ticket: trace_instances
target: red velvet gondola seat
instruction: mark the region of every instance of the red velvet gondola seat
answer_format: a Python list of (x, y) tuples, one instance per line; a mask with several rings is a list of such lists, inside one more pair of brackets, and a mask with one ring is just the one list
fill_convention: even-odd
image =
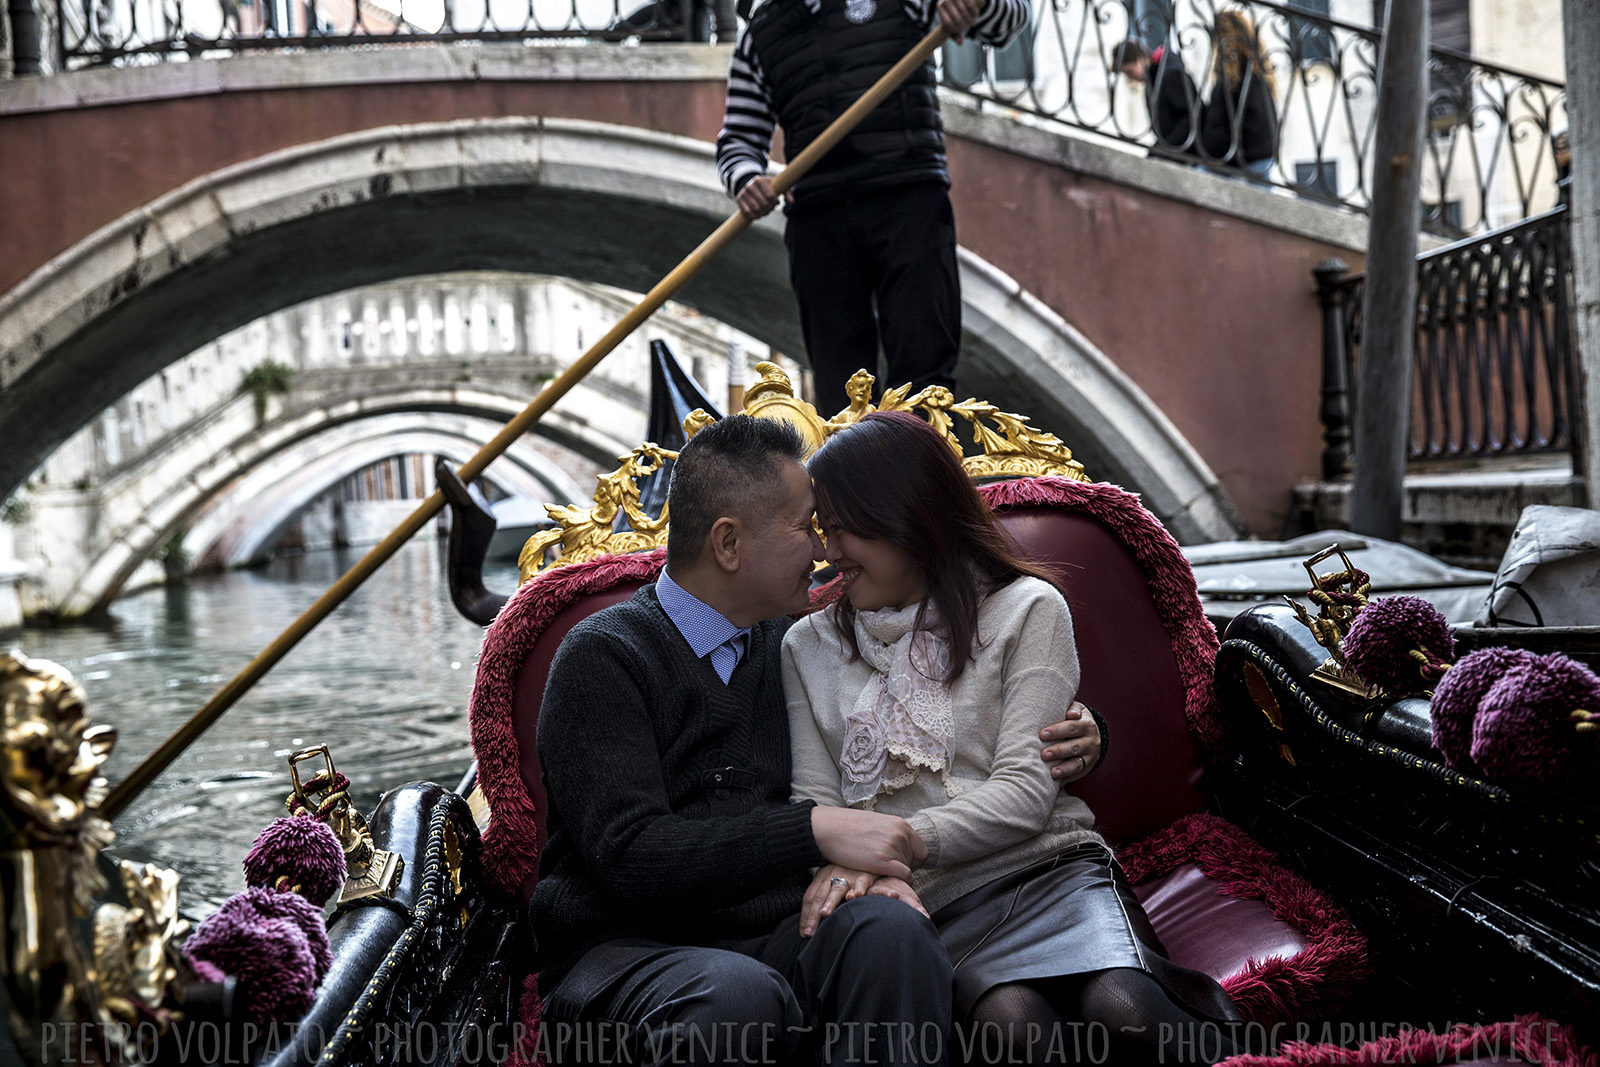
[[(1135, 496), (1108, 484), (1045, 476), (986, 485), (981, 490), (1028, 553), (1059, 566), (1074, 615), (1082, 672), (1080, 695), (1109, 721), (1110, 743), (1105, 763), (1076, 788), (1096, 812), (1173, 959), (1220, 979), (1250, 1020), (1267, 1024), (1314, 1015), (1341, 1002), (1365, 973), (1365, 942), (1340, 911), (1236, 828), (1208, 812), (1203, 780), (1209, 756), (1219, 751), (1223, 729), (1214, 703), (1212, 669), (1219, 642), (1201, 607), (1193, 576), (1178, 546)], [(492, 820), (484, 837), (485, 867), (504, 891), (527, 897), (536, 879), (543, 799), (534, 734), (546, 672), (561, 637), (584, 615), (625, 598), (658, 574), (664, 550), (558, 567), (523, 585), (488, 631), (471, 701), (472, 740)], [(831, 599), (826, 587), (814, 596), (814, 605)]]

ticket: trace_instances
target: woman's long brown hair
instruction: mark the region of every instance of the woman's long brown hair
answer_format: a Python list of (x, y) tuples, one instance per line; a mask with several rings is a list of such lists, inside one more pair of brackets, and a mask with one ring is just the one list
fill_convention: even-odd
[(1254, 67), (1264, 81), (1269, 97), (1276, 99), (1276, 78), (1273, 64), (1262, 48), (1258, 32), (1248, 15), (1238, 10), (1225, 10), (1217, 14), (1215, 25), (1215, 41), (1219, 70), (1229, 89), (1236, 91), (1250, 68)]
[[(828, 524), (863, 538), (888, 541), (908, 553), (922, 574), (927, 592), (914, 626), (923, 629), (929, 603), (937, 607), (951, 651), (950, 674), (939, 681), (954, 683), (976, 652), (978, 611), (984, 595), (1018, 577), (1030, 575), (1059, 586), (1058, 578), (1044, 567), (1025, 558), (976, 489), (947, 439), (918, 417), (903, 412), (875, 412), (831, 437), (808, 462), (820, 517)], [(855, 657), (860, 656), (853, 623), (854, 610), (845, 596), (835, 604), (839, 626)]]

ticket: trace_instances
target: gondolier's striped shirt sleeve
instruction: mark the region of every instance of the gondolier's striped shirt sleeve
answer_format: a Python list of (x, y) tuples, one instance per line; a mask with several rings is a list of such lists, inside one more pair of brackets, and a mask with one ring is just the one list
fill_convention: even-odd
[(769, 151), (777, 119), (771, 110), (770, 95), (747, 25), (740, 30), (730, 63), (724, 125), (718, 136), (716, 157), (719, 177), (731, 197), (752, 178), (766, 171)]
[[(751, 178), (766, 172), (771, 143), (777, 119), (772, 110), (770, 91), (746, 25), (740, 29), (731, 60), (723, 127), (718, 136), (716, 157), (719, 177), (730, 195), (735, 195)], [(1027, 23), (1030, 15), (1029, 0), (989, 0), (967, 37), (995, 47), (1006, 45)], [(930, 29), (936, 13), (937, 0), (902, 0), (902, 8), (917, 25)]]

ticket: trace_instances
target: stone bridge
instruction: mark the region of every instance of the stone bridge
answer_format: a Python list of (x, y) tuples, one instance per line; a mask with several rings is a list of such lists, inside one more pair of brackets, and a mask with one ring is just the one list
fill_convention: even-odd
[[(314, 498), (380, 459), (407, 455), (444, 456), (459, 466), (525, 404), (528, 396), (572, 361), (556, 354), (582, 344), (568, 334), (599, 318), (618, 317), (632, 301), (620, 294), (543, 279), (452, 275), (339, 294), (268, 316), (181, 359), (141, 384), (68, 440), (34, 476), (25, 531), (30, 557), (45, 564), (28, 586), (29, 609), (70, 616), (101, 609), (125, 587), (157, 576), (138, 568), (171, 541), (196, 565), (241, 566), (263, 559), (286, 524)], [(650, 337), (662, 337), (687, 361), (725, 354), (726, 345), (711, 328), (670, 307), (628, 342), (482, 476), (502, 492), (539, 502), (570, 503), (592, 493), (590, 475), (609, 470), (646, 432)], [(280, 388), (255, 393), (244, 383), (261, 366), (276, 366)]]
[[(709, 147), (720, 123), (726, 46), (563, 47), (415, 45), (362, 51), (248, 56), (0, 81), (0, 160), (8, 185), (0, 207), (0, 375), (0, 497), (10, 492), (62, 442), (139, 382), (210, 341), (274, 311), (352, 287), (464, 269), (535, 272), (645, 291), (731, 210), (715, 181)], [(1278, 531), (1294, 484), (1317, 475), (1320, 318), (1309, 271), (1328, 255), (1357, 262), (1366, 226), (1358, 216), (1083, 138), (1053, 133), (952, 98), (945, 102), (963, 276), (966, 332), (960, 391), (993, 400), (1066, 439), (1094, 475), (1136, 489), (1183, 541)], [(236, 466), (175, 507), (227, 540), (216, 485), (289, 458), (314, 429), (421, 408), (450, 416), (449, 428), (409, 425), (402, 432), (470, 434), (465, 421), (503, 416), (532, 396), (524, 368), (507, 370), (497, 389), (441, 390), (438, 382), (344, 397), (333, 383), (314, 411), (278, 413), (286, 430), (276, 444), (234, 449)], [(776, 219), (755, 226), (679, 295), (684, 303), (786, 353), (802, 354)], [(95, 565), (106, 590), (155, 533), (118, 535), (127, 558)], [(142, 488), (111, 523), (165, 529)], [(196, 430), (195, 452), (216, 461), (216, 443)], [(563, 403), (544, 432), (561, 435)], [(173, 475), (193, 486), (198, 463)]]

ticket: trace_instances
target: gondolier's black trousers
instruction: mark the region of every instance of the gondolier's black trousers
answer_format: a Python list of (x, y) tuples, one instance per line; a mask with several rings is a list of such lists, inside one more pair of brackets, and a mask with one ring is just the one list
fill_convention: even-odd
[(878, 191), (852, 200), (815, 207), (800, 205), (790, 210), (785, 231), (791, 278), (816, 389), (816, 408), (826, 418), (847, 406), (846, 381), (859, 368), (876, 373), (880, 339), (888, 366), (887, 380), (878, 380), (878, 392), (910, 381), (914, 391), (931, 384), (953, 386), (961, 333), (961, 305), (953, 214), (946, 188), (935, 181)]
[(798, 915), (786, 919), (771, 935), (710, 946), (682, 946), (637, 940), (611, 941), (588, 951), (544, 998), (541, 1045), (555, 1065), (624, 1063), (648, 1067), (816, 1063), (889, 1067), (945, 1067), (949, 1060), (952, 969), (937, 931), (923, 915), (898, 900), (869, 895), (843, 904), (807, 939), (799, 938)]

